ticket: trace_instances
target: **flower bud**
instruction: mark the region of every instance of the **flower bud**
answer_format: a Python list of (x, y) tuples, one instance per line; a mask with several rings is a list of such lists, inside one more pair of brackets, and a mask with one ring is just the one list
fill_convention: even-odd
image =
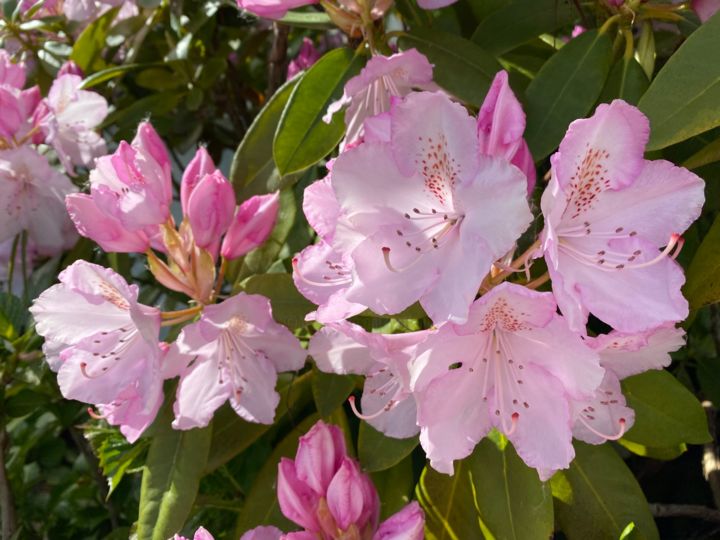
[(164, 191), (172, 195), (171, 164), (169, 155), (166, 147), (159, 135), (150, 123), (146, 121), (139, 124), (136, 135), (131, 144), (134, 147), (149, 155), (154, 161), (161, 171)]
[[(197, 184), (189, 198), (186, 210), (186, 215), (191, 226), (195, 244), (199, 247), (217, 253), (218, 240), (231, 224), (233, 220), (233, 212), (235, 208), (235, 198), (232, 186), (218, 170), (213, 173), (205, 175)], [(216, 250), (209, 250), (214, 245)]]
[(359, 523), (359, 519), (364, 512), (365, 502), (365, 496), (357, 496), (365, 491), (364, 476), (356, 462), (350, 458), (344, 457), (341, 465), (332, 480), (327, 491), (327, 501), (328, 507), (337, 525), (341, 530), (345, 531), (353, 524), (357, 525), (361, 530), (365, 523)]
[(320, 421), (313, 426), (309, 432), (300, 438), (295, 460), (297, 474), (298, 478), (309, 486), (319, 495), (325, 494), (336, 472), (342, 464), (343, 458), (347, 455), (344, 438), (341, 430), (336, 426)]
[(200, 180), (216, 171), (215, 165), (210, 155), (204, 147), (199, 147), (195, 155), (186, 168), (182, 177), (180, 193), (183, 213), (187, 215), (190, 196)]
[(252, 197), (238, 207), (234, 220), (224, 239), (221, 250), (222, 255), (227, 259), (232, 259), (242, 256), (260, 245), (266, 240), (273, 228), (277, 217), (279, 206), (279, 194), (276, 192), (271, 194)]
[(67, 60), (61, 67), (57, 74), (58, 77), (67, 74), (76, 75), (81, 77), (85, 76), (83, 71), (73, 60)]
[(8, 54), (4, 49), (0, 49), (0, 85), (6, 85), (20, 90), (25, 84), (26, 78), (25, 69), (23, 64), (17, 64), (12, 62)]
[(298, 479), (294, 461), (283, 457), (278, 466), (277, 493), (279, 506), (284, 516), (303, 527), (311, 531), (319, 531), (320, 527), (315, 516), (315, 511), (319, 498), (307, 485)]

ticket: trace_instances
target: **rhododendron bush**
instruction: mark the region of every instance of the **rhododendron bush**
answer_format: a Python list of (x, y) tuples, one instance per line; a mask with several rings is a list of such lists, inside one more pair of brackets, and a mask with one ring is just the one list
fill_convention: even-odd
[(1, 538), (324, 540), (711, 538), (720, 522), (720, 449), (717, 412), (720, 390), (720, 11), (718, 0), (186, 0), (4, 0), (0, 34), (0, 528)]

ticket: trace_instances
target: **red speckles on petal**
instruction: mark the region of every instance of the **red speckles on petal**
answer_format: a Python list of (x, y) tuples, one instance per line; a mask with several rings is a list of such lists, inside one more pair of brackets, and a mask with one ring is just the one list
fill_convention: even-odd
[(447, 153), (447, 140), (442, 133), (437, 139), (418, 137), (418, 141), (424, 142), (418, 161), (416, 161), (425, 180), (425, 189), (443, 205), (451, 202), (455, 184), (460, 172), (458, 162)]
[(480, 326), (480, 331), (491, 331), (498, 327), (505, 331), (512, 332), (528, 329), (527, 325), (518, 317), (515, 311), (504, 298), (499, 298), (487, 312)]
[(575, 170), (570, 179), (570, 191), (568, 195), (568, 211), (572, 219), (577, 218), (592, 207), (598, 195), (610, 187), (610, 180), (608, 174), (608, 169), (605, 164), (610, 158), (609, 152), (602, 149), (588, 147), (582, 160)]

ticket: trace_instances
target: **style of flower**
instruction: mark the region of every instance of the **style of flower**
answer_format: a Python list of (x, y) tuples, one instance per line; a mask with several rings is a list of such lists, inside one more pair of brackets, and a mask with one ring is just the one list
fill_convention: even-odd
[(662, 369), (671, 363), (670, 353), (684, 346), (684, 331), (669, 324), (651, 330), (635, 334), (625, 334), (615, 331), (587, 340), (588, 345), (599, 353), (601, 366), (606, 370), (604, 379), (592, 399), (572, 403), (573, 419), (573, 436), (589, 444), (600, 444), (606, 441), (619, 439), (634, 424), (634, 411), (627, 406), (619, 381), (627, 377), (653, 369)]
[(288, 329), (273, 320), (269, 299), (262, 296), (240, 293), (218, 304), (206, 306), (199, 321), (184, 327), (177, 341), (178, 352), (196, 357), (194, 363), (181, 374), (174, 410), (175, 416), (173, 427), (184, 430), (208, 425), (216, 409), (229, 400), (236, 413), (246, 421), (272, 424), (279, 398), (275, 388), (278, 372), (299, 370), (304, 364), (306, 355), (299, 342)]
[(30, 310), (35, 320), (37, 333), (46, 338), (43, 347), (49, 366), (58, 373), (58, 384), (64, 397), (97, 405), (111, 423), (119, 423), (121, 431), (132, 443), (153, 420), (162, 401), (161, 349), (158, 342), (161, 315), (157, 309), (137, 303), (138, 287), (127, 284), (122, 277), (113, 271), (85, 261), (76, 261), (59, 275), (60, 283), (46, 290), (34, 302)]
[(505, 160), (480, 154), (475, 122), (465, 109), (441, 93), (416, 92), (394, 103), (389, 114), (391, 136), (389, 143), (369, 141), (342, 153), (334, 162), (331, 173), (331, 183), (341, 209), (338, 229), (342, 223), (343, 234), (333, 237), (333, 246), (337, 252), (350, 257), (354, 264), (354, 280), (344, 295), (348, 301), (367, 306), (377, 313), (398, 313), (418, 300), (436, 324), (449, 320), (460, 323), (466, 320), (469, 307), (493, 262), (509, 251), (532, 218), (526, 199), (527, 183), (524, 175)]
[(346, 135), (343, 145), (350, 146), (363, 138), (363, 125), (366, 119), (390, 110), (392, 97), (404, 97), (417, 89), (426, 90), (436, 90), (437, 86), (433, 82), (433, 68), (425, 56), (414, 49), (409, 49), (388, 57), (382, 56), (373, 56), (357, 76), (353, 77), (345, 84), (343, 97), (330, 105), (323, 120), (329, 123), (335, 113), (345, 108)]
[(552, 158), (552, 178), (542, 198), (542, 212), (545, 219), (545, 228), (541, 236), (542, 248), (552, 282), (553, 291), (561, 311), (575, 331), (583, 332), (589, 311), (618, 331), (633, 333), (683, 319), (688, 315), (688, 305), (680, 290), (684, 280), (682, 269), (673, 259), (682, 243), (681, 235), (699, 215), (704, 201), (704, 182), (694, 174), (663, 160), (649, 161), (642, 159), (649, 132), (649, 121), (638, 109), (620, 100), (600, 105), (592, 117), (572, 123), (556, 154)]
[(416, 420), (416, 403), (410, 388), (410, 373), (407, 365), (414, 359), (418, 345), (431, 335), (432, 331), (423, 331), (400, 334), (386, 334), (368, 333), (358, 326), (346, 321), (327, 325), (316, 333), (310, 340), (308, 351), (321, 371), (331, 373), (365, 375), (365, 384), (362, 399), (362, 414), (356, 409), (353, 397), (350, 404), (357, 415), (378, 430), (393, 438), (407, 438), (416, 435), (419, 429)]
[(27, 146), (17, 148), (0, 151), (0, 220), (0, 242), (11, 241), (25, 230), (35, 253), (40, 256), (53, 256), (72, 246), (77, 238), (71, 223), (66, 214), (63, 202), (65, 196), (77, 190), (68, 178), (51, 168), (46, 158)]
[(564, 319), (558, 315), (552, 294), (537, 292), (515, 284), (505, 283), (492, 289), (472, 305), (468, 321), (461, 325), (449, 323), (418, 345), (415, 361), (410, 369), (412, 385), (418, 405), (418, 423), (421, 428), (420, 441), (433, 467), (440, 472), (452, 474), (454, 460), (468, 456), (479, 441), (493, 428), (506, 435), (527, 465), (536, 468), (544, 481), (555, 471), (568, 467), (573, 457), (570, 409), (571, 401), (592, 398), (603, 377), (597, 352), (586, 346), (578, 335), (570, 330)]

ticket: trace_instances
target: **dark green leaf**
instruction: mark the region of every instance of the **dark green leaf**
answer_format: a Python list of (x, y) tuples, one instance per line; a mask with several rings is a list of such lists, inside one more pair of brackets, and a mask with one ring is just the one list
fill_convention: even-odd
[(350, 49), (340, 48), (328, 52), (308, 70), (293, 90), (281, 117), (273, 143), (273, 154), (276, 165), (282, 175), (303, 171), (329, 154), (339, 144), (344, 132), (344, 122), (341, 114), (336, 114), (328, 125), (323, 120), (329, 105), (341, 96), (346, 81), (360, 70), (365, 60), (363, 56), (354, 54)]
[(535, 160), (540, 160), (552, 152), (558, 146), (571, 121), (583, 117), (589, 112), (601, 93), (607, 77), (612, 59), (612, 39), (606, 34), (600, 34), (595, 30), (584, 33), (568, 43), (546, 63), (528, 87), (526, 93), (527, 128), (525, 136)]
[(105, 64), (101, 55), (106, 45), (105, 41), (112, 23), (119, 10), (119, 6), (111, 9), (88, 25), (79, 36), (73, 47), (73, 50), (70, 56), (70, 60), (74, 61), (85, 73), (91, 73), (105, 68)]
[(622, 59), (613, 66), (599, 101), (608, 103), (615, 99), (621, 99), (634, 105), (636, 105), (649, 86), (649, 81), (642, 68), (635, 59), (631, 57)]
[(360, 461), (364, 469), (371, 472), (386, 470), (396, 465), (411, 453), (418, 444), (417, 436), (404, 439), (391, 438), (378, 431), (363, 420), (360, 424), (358, 440), (358, 452)]
[(684, 443), (673, 447), (664, 447), (658, 448), (654, 447), (650, 447), (632, 442), (621, 438), (618, 443), (637, 455), (654, 459), (663, 460), (671, 460), (676, 458), (683, 454), (687, 450), (687, 446)]
[(355, 387), (355, 380), (353, 376), (332, 374), (320, 371), (316, 368), (313, 368), (312, 392), (317, 409), (321, 416), (325, 419), (331, 415), (337, 408), (343, 404)]
[(311, 12), (289, 11), (279, 22), (292, 26), (301, 28), (318, 29), (330, 29), (335, 27), (327, 13), (326, 12)]
[(696, 397), (666, 370), (653, 370), (622, 380), (622, 387), (628, 404), (635, 412), (636, 416), (634, 425), (624, 437), (628, 441), (651, 447), (673, 447), (684, 443), (699, 444), (710, 441), (705, 412)]
[[(269, 425), (247, 422), (240, 418), (232, 408), (228, 406), (219, 409), (213, 420), (213, 425), (211, 445), (206, 467), (206, 473), (213, 471), (246, 449), (273, 426)], [(275, 425), (286, 416), (293, 418), (310, 403), (311, 395), (310, 387), (312, 376), (309, 372), (284, 384), (280, 384), (278, 389), (281, 399), (276, 410)]]
[(184, 92), (176, 90), (153, 94), (135, 101), (127, 107), (119, 109), (108, 115), (102, 124), (102, 127), (118, 124), (121, 128), (128, 129), (134, 129), (136, 125), (150, 114), (159, 115), (166, 114), (175, 108), (183, 95)]
[(0, 292), (0, 336), (11, 340), (19, 336), (27, 321), (27, 313), (21, 300), (17, 297), (8, 293)]
[(575, 9), (567, 0), (514, 0), (507, 5), (493, 12), (480, 23), (472, 37), (474, 42), (488, 51), (496, 55), (500, 55), (544, 33), (548, 33), (571, 23), (577, 16)]
[(173, 429), (170, 424), (172, 417), (171, 399), (165, 409), (155, 422), (156, 427), (143, 471), (137, 532), (137, 540), (165, 540), (181, 530), (192, 508), (207, 461), (211, 438), (211, 427), (185, 431)]
[(130, 71), (147, 67), (154, 64), (124, 64), (126, 65), (114, 66), (96, 72), (84, 79), (81, 84), (81, 89), (88, 89), (107, 81), (120, 76)]
[(45, 406), (49, 402), (49, 398), (45, 395), (30, 389), (24, 389), (19, 392), (6, 399), (5, 406), (5, 412), (10, 417), (21, 417), (36, 411), (39, 408)]
[(649, 540), (658, 539), (658, 532), (643, 493), (632, 473), (610, 445), (594, 446), (575, 442), (576, 456), (568, 470), (558, 472), (551, 481), (555, 503), (557, 521), (561, 530), (571, 539), (600, 540), (619, 538), (630, 522), (634, 523), (638, 537)]
[(707, 52), (720, 50), (720, 12), (700, 26), (670, 58), (657, 75), (639, 103), (639, 107), (651, 120), (651, 134), (647, 150), (657, 150), (679, 142), (720, 125), (720, 109), (717, 105), (720, 101), (720, 55)]
[(293, 90), (300, 79), (294, 78), (280, 87), (265, 105), (255, 118), (245, 134), (234, 155), (229, 178), (234, 187), (238, 201), (242, 201), (253, 195), (271, 192), (284, 187), (281, 176), (275, 166), (273, 155), (273, 141), (281, 116)]
[(305, 326), (305, 315), (314, 310), (315, 306), (298, 292), (290, 274), (282, 273), (270, 273), (252, 276), (243, 282), (243, 290), (249, 294), (260, 294), (270, 299), (274, 319), (292, 329)]
[(470, 41), (455, 35), (426, 28), (419, 28), (401, 36), (399, 43), (402, 49), (415, 48), (428, 57), (429, 61), (434, 65), (434, 79), (439, 85), (465, 102), (478, 106), (482, 103), (496, 73), (502, 69), (496, 59), (489, 53)]
[(413, 474), (413, 468), (412, 457), (408, 456), (399, 463), (391, 468), (381, 471), (371, 473), (371, 478), (378, 492), (381, 504), (381, 519), (383, 520), (400, 510), (410, 502), (415, 485), (415, 480)]
[(720, 217), (717, 217), (696, 252), (688, 269), (683, 293), (689, 302), (691, 309), (696, 309), (720, 301)]
[(720, 161), (720, 138), (718, 138), (701, 149), (694, 154), (682, 163), (682, 166), (692, 170), (697, 169), (706, 165)]
[(418, 498), (426, 513), (426, 528), (435, 540), (451, 539), (500, 538), (507, 539), (540, 539), (549, 538), (553, 529), (553, 514), (552, 499), (549, 487), (541, 482), (536, 471), (527, 467), (519, 458), (510, 444), (505, 444), (503, 450), (487, 437), (477, 447), (470, 457), (455, 464), (455, 474), (451, 476), (441, 474), (426, 466), (416, 490)]

